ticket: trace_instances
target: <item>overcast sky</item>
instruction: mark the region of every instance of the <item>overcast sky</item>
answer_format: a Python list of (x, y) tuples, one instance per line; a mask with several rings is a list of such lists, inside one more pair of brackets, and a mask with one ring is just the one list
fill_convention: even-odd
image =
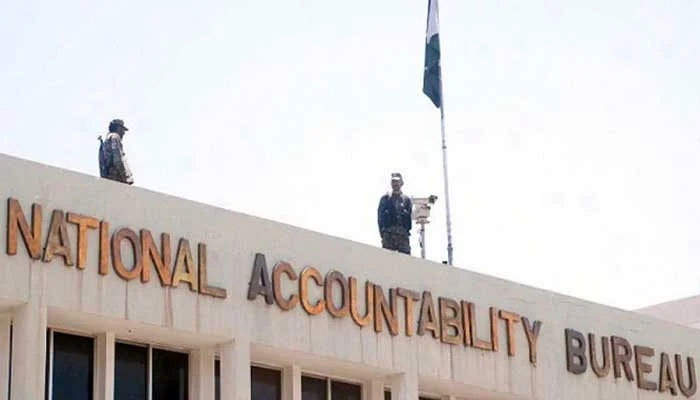
[[(377, 246), (376, 207), (393, 171), (403, 172), (409, 196), (439, 195), (428, 232), (428, 258), (438, 261), (446, 259), (439, 112), (421, 92), (427, 0), (141, 1), (5, 1), (0, 18), (0, 152), (95, 175), (98, 140), (112, 118), (123, 118), (131, 129), (124, 141), (137, 186), (167, 193)], [(623, 308), (634, 308), (700, 293), (700, 1), (506, 1), (442, 0), (440, 4), (447, 133), (456, 266)], [(414, 234), (414, 254), (420, 254)]]

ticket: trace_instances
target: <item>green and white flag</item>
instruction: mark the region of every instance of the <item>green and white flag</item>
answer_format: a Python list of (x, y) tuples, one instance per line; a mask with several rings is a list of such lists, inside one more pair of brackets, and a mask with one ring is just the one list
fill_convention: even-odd
[(440, 108), (442, 104), (442, 87), (441, 78), (440, 55), (439, 27), (438, 4), (438, 0), (429, 0), (427, 23), (424, 74), (423, 91), (431, 100), (436, 107)]

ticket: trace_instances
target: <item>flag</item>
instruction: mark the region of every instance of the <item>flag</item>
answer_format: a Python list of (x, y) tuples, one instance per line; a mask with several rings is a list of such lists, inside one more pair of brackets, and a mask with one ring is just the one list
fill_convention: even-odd
[(436, 107), (440, 108), (442, 104), (442, 87), (441, 78), (440, 55), (439, 28), (438, 5), (438, 0), (429, 0), (426, 35), (425, 59), (423, 85), (423, 91), (430, 99)]

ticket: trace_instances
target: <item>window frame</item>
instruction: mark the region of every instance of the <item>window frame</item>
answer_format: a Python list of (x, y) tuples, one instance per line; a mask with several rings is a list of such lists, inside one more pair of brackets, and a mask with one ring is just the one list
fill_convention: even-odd
[(313, 371), (307, 370), (302, 370), (301, 375), (301, 379), (305, 376), (311, 378), (317, 379), (324, 380), (326, 384), (326, 392), (327, 400), (332, 400), (332, 382), (336, 382), (359, 386), (360, 390), (360, 399), (365, 400), (363, 395), (364, 391), (364, 386), (365, 382), (361, 380), (354, 380), (351, 378), (344, 377), (340, 377), (333, 375), (321, 374)]
[[(419, 400), (440, 400), (444, 397), (437, 395), (433, 394), (429, 394), (425, 392), (420, 392), (419, 390), (418, 399)], [(385, 387), (384, 391), (385, 395), (385, 397), (388, 392), (391, 400), (392, 390), (391, 392), (391, 387)]]
[(141, 342), (119, 336), (116, 336), (114, 342), (115, 356), (116, 358), (116, 344), (118, 343), (147, 348), (147, 362), (146, 366), (147, 372), (147, 396), (145, 400), (152, 400), (153, 396), (153, 351), (154, 349), (178, 353), (184, 354), (188, 356), (188, 380), (189, 382), (190, 367), (190, 349), (179, 347), (163, 345), (158, 343), (150, 342)]
[[(147, 343), (136, 342), (127, 340), (123, 340), (115, 337), (114, 344), (114, 361), (116, 361), (116, 348), (117, 344), (121, 344), (145, 348), (146, 350), (146, 393), (147, 395), (145, 400), (151, 400), (152, 396), (152, 352), (151, 345)], [(116, 377), (116, 363), (114, 373)], [(116, 384), (114, 388), (116, 390)]]
[[(171, 347), (158, 344), (147, 343), (149, 344), (140, 343), (144, 345), (148, 346), (148, 358), (147, 367), (148, 371), (147, 382), (147, 400), (153, 400), (153, 349), (182, 354), (187, 355), (187, 369), (188, 373), (186, 378), (189, 392), (190, 382), (189, 381), (191, 372), (190, 357), (190, 350), (182, 348)], [(189, 393), (186, 395), (189, 399)]]
[[(44, 400), (53, 400), (54, 345), (54, 333), (58, 333), (92, 339), (93, 341), (93, 352), (92, 357), (93, 371), (92, 384), (93, 398), (99, 398), (97, 383), (99, 374), (98, 355), (99, 350), (98, 345), (98, 335), (90, 332), (58, 327), (48, 326), (46, 329), (47, 334), (46, 345), (45, 388), (44, 393)], [(147, 363), (146, 367), (147, 379), (147, 398), (143, 400), (152, 400), (153, 396), (153, 349), (179, 353), (187, 355), (188, 359), (187, 365), (188, 369), (188, 376), (187, 378), (189, 386), (190, 362), (190, 349), (180, 347), (170, 346), (149, 342), (141, 342), (119, 336), (114, 339), (113, 348), (116, 356), (116, 344), (118, 343), (146, 348), (147, 350)], [(261, 364), (258, 366), (269, 368)], [(275, 369), (281, 371), (280, 367)]]
[[(254, 367), (277, 371), (280, 373), (280, 388), (283, 392), (284, 388), (284, 367), (277, 365), (268, 364), (257, 362), (251, 361), (250, 366), (251, 368)], [(216, 364), (218, 362), (220, 366), (221, 358), (218, 354), (214, 356), (214, 365), (213, 370), (215, 375)], [(216, 392), (216, 380), (214, 390)], [(252, 376), (251, 378), (251, 387), (252, 385)]]
[[(250, 365), (251, 370), (253, 367), (270, 370), (274, 371), (279, 372), (280, 399), (284, 400), (283, 396), (284, 390), (284, 368), (280, 367), (272, 366), (267, 364), (251, 362)], [(252, 373), (251, 375), (251, 391), (252, 389)], [(217, 360), (219, 359), (217, 356)]]
[(92, 363), (93, 367), (92, 376), (92, 386), (93, 398), (96, 398), (98, 389), (96, 379), (98, 372), (97, 354), (98, 350), (97, 345), (97, 337), (93, 334), (85, 332), (67, 329), (51, 327), (47, 327), (47, 342), (46, 355), (45, 377), (44, 400), (53, 400), (53, 382), (54, 360), (54, 333), (58, 333), (66, 335), (76, 336), (84, 338), (88, 338), (93, 340), (93, 346)]

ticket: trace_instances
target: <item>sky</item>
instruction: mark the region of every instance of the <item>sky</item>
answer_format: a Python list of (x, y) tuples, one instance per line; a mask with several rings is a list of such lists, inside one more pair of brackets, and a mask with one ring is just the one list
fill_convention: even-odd
[[(391, 172), (403, 173), (406, 194), (419, 197), (439, 195), (427, 232), (427, 257), (438, 262), (447, 259), (439, 112), (421, 92), (427, 0), (356, 0), (344, 2), (319, 0), (225, 1), (46, 1), (4, 2), (0, 16), (0, 152), (97, 176), (97, 136), (105, 133), (110, 119), (123, 118), (130, 129), (124, 143), (137, 186), (377, 246), (377, 200), (388, 190)], [(444, 93), (455, 266), (625, 309), (632, 309), (700, 293), (700, 39), (700, 1), (504, 1), (440, 0), (440, 16)], [(420, 255), (416, 233), (412, 237), (413, 255)]]

